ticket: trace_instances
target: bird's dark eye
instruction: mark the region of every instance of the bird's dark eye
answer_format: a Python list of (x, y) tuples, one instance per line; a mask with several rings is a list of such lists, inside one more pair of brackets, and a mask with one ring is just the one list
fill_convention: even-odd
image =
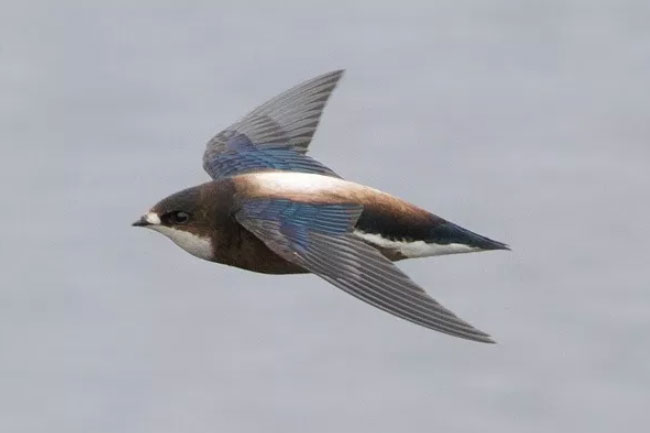
[(187, 213), (182, 211), (174, 211), (168, 213), (164, 215), (163, 219), (172, 224), (184, 224), (188, 222), (191, 216)]

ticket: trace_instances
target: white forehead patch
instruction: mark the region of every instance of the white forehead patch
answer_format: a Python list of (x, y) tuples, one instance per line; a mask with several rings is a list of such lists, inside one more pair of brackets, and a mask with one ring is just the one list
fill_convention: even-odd
[(159, 224), (148, 226), (148, 228), (159, 232), (169, 238), (177, 245), (189, 253), (197, 257), (207, 260), (211, 260), (213, 255), (212, 243), (210, 238), (202, 237), (190, 232), (164, 226)]
[(157, 213), (153, 212), (148, 212), (145, 216), (145, 220), (150, 224), (157, 225), (161, 223), (160, 217), (159, 217)]

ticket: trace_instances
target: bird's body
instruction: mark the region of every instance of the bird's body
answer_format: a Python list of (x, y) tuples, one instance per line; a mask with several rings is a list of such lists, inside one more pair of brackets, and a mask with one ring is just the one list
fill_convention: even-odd
[[(306, 273), (306, 270), (278, 256), (240, 224), (234, 216), (239, 207), (238, 202), (244, 199), (276, 199), (318, 204), (357, 204), (363, 206), (363, 210), (352, 231), (354, 236), (377, 249), (388, 259), (394, 261), (410, 258), (477, 251), (488, 248), (497, 249), (504, 245), (464, 230), (453, 224), (412, 204), (379, 190), (337, 178), (314, 174), (270, 171), (246, 174), (206, 183), (180, 192), (186, 201), (196, 199), (196, 208), (202, 207), (207, 214), (205, 220), (213, 224), (203, 233), (210, 233), (205, 241), (211, 245), (206, 248), (201, 245), (202, 234), (195, 233), (196, 242), (187, 242), (187, 231), (170, 232), (163, 226), (162, 230), (180, 246), (192, 254), (204, 259), (261, 273), (276, 274)], [(169, 197), (175, 204), (179, 195)], [(159, 209), (156, 214), (164, 214), (167, 209)]]
[(391, 263), (400, 259), (508, 248), (504, 244), (471, 232), (414, 205), (381, 191), (342, 179), (333, 171), (304, 154), (318, 123), (321, 111), (340, 76), (340, 70), (306, 82), (269, 101), (211, 140), (204, 156), (204, 166), (214, 180), (179, 192), (159, 202), (135, 225), (146, 226), (162, 233), (188, 252), (203, 259), (261, 273), (274, 274), (314, 273), (356, 297), (398, 316), (430, 328), (464, 338), (487, 342), (491, 341), (487, 335), (461, 320), (436, 302)]

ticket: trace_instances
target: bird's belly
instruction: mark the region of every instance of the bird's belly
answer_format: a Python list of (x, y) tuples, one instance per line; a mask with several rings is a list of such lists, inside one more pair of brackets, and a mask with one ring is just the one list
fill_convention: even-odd
[(286, 260), (275, 253), (267, 247), (265, 243), (233, 220), (229, 222), (225, 230), (221, 232), (221, 236), (217, 237), (212, 261), (236, 267), (250, 271), (267, 274), (292, 274), (305, 273), (309, 272), (297, 265)]
[(284, 275), (287, 274), (299, 274), (310, 273), (307, 270), (286, 260), (269, 250), (267, 254), (259, 254), (256, 260), (252, 261), (248, 259), (238, 261), (235, 263), (226, 263), (249, 271), (266, 274)]
[[(240, 225), (227, 232), (233, 235), (227, 242), (218, 243), (213, 261), (254, 272), (269, 274), (300, 274), (309, 272), (300, 266), (286, 260), (271, 250), (259, 239)], [(410, 255), (408, 248), (399, 248), (397, 242), (393, 244), (376, 238), (375, 235), (367, 235), (355, 229), (354, 235), (365, 242), (378, 249), (389, 260), (394, 261), (416, 256)]]
[[(252, 245), (247, 245), (246, 248), (237, 254), (233, 254), (222, 260), (217, 257), (216, 262), (259, 273), (280, 275), (285, 274), (302, 274), (310, 272), (301, 267), (284, 259), (266, 247), (265, 245), (253, 247)], [(376, 248), (389, 260), (395, 261), (413, 257), (425, 256), (431, 254), (414, 255), (410, 255), (408, 247), (406, 249), (376, 241), (369, 241), (367, 237), (358, 236), (356, 231), (355, 235), (365, 242)]]

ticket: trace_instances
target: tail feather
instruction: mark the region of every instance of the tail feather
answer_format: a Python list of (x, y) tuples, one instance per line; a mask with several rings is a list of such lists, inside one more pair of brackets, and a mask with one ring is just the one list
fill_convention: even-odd
[(448, 244), (459, 244), (474, 248), (481, 250), (510, 250), (509, 245), (478, 234), (450, 222), (446, 221), (445, 222), (437, 224), (430, 230), (430, 238), (426, 242), (439, 244), (443, 245)]

